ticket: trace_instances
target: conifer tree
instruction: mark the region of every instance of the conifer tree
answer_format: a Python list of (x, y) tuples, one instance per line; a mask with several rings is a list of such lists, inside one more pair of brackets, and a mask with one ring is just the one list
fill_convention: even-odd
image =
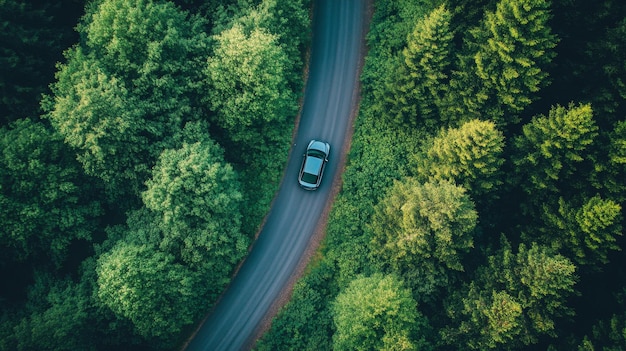
[(333, 319), (337, 330), (333, 338), (333, 349), (338, 350), (430, 350), (430, 345), (424, 341), (423, 329), (426, 323), (424, 318), (417, 310), (416, 302), (412, 297), (409, 289), (405, 288), (403, 282), (392, 275), (383, 275), (379, 273), (368, 277), (361, 276), (352, 281), (347, 288), (338, 295), (333, 304)]
[(494, 123), (489, 121), (472, 120), (465, 123), (460, 127), (443, 130), (430, 142), (426, 144), (426, 151), (420, 157), (417, 172), (422, 178), (434, 180), (449, 180), (461, 185), (471, 193), (475, 199), (489, 193), (493, 193), (502, 182), (502, 172), (500, 168), (504, 162), (502, 155), (504, 144), (504, 136), (496, 127)]
[(400, 274), (421, 299), (428, 300), (440, 287), (447, 285), (450, 271), (463, 271), (461, 256), (473, 247), (473, 231), (477, 222), (477, 215), (472, 202), (464, 189), (446, 180), (422, 184), (411, 178), (394, 185), (387, 196), (375, 207), (370, 225), (373, 235), (371, 248), (375, 258), (387, 269)]
[(531, 345), (537, 343), (539, 337), (543, 335), (555, 336), (555, 318), (568, 315), (573, 311), (566, 304), (568, 297), (575, 293), (573, 288), (577, 279), (575, 275), (576, 267), (570, 260), (546, 247), (532, 243), (529, 248), (524, 244), (519, 245), (517, 253), (512, 252), (509, 242), (503, 239), (503, 247), (498, 254), (488, 257), (487, 265), (479, 268), (474, 279), (465, 290), (454, 293), (452, 300), (448, 305), (448, 315), (459, 324), (454, 328), (444, 328), (441, 335), (449, 341), (456, 342), (458, 347), (478, 350), (491, 349), (516, 349), (523, 345)]
[(620, 249), (616, 242), (618, 237), (622, 235), (621, 217), (621, 206), (612, 200), (604, 199), (597, 195), (587, 200), (581, 207), (576, 207), (561, 198), (559, 200), (557, 213), (546, 204), (543, 208), (543, 216), (547, 227), (543, 230), (542, 239), (546, 244), (568, 256), (573, 261), (582, 266), (587, 266), (593, 270), (600, 269), (600, 264), (608, 263), (608, 251)]
[(551, 109), (548, 116), (535, 116), (529, 124), (523, 126), (523, 135), (516, 137), (513, 143), (516, 150), (514, 161), (522, 183), (522, 187), (527, 194), (540, 196), (539, 191), (547, 190), (553, 192), (558, 191), (560, 183), (567, 181), (569, 177), (575, 173), (577, 164), (581, 163), (585, 158), (586, 151), (592, 144), (598, 134), (598, 128), (594, 122), (592, 108), (589, 104), (571, 105), (567, 108), (557, 105)]
[(407, 70), (408, 78), (413, 84), (407, 87), (408, 93), (412, 94), (418, 105), (417, 112), (420, 125), (424, 123), (432, 128), (436, 125), (440, 125), (441, 119), (447, 117), (439, 115), (439, 107), (443, 104), (442, 100), (447, 90), (448, 71), (451, 61), (451, 47), (453, 35), (450, 29), (451, 14), (442, 4), (417, 23), (407, 38), (407, 45), (401, 53)]
[(539, 90), (546, 85), (548, 76), (545, 68), (554, 56), (553, 50), (557, 41), (549, 26), (550, 12), (550, 3), (546, 0), (501, 0), (497, 5), (495, 12), (487, 11), (480, 27), (471, 30), (470, 38), (466, 41), (466, 52), (462, 57), (454, 79), (451, 83), (453, 92), (448, 101), (451, 104), (462, 102), (462, 106), (453, 106), (451, 112), (466, 114), (470, 117), (492, 118), (500, 126), (519, 122), (519, 115), (533, 100)]

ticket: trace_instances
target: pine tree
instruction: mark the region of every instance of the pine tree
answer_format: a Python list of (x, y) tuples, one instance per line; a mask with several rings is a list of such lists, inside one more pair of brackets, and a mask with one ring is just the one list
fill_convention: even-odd
[(426, 144), (424, 155), (420, 155), (417, 172), (421, 178), (435, 180), (449, 180), (461, 185), (471, 193), (474, 199), (479, 199), (488, 194), (493, 194), (502, 183), (502, 173), (500, 169), (504, 161), (502, 154), (504, 146), (504, 137), (493, 122), (476, 120), (465, 122), (461, 127), (442, 130), (431, 142)]
[(453, 106), (450, 113), (463, 114), (476, 118), (492, 119), (500, 126), (519, 122), (519, 115), (533, 100), (539, 90), (547, 84), (548, 73), (544, 70), (554, 56), (553, 50), (557, 41), (549, 26), (550, 12), (550, 3), (546, 0), (501, 0), (497, 5), (495, 12), (487, 11), (480, 27), (473, 29), (469, 38), (466, 42), (466, 53), (462, 55), (458, 70), (451, 84), (453, 95), (447, 99), (450, 104), (462, 102), (462, 106)]
[(404, 63), (408, 75), (407, 79), (411, 81), (413, 86), (407, 87), (407, 93), (411, 94), (418, 104), (417, 115), (420, 125), (424, 124), (432, 129), (437, 125), (441, 125), (441, 119), (447, 118), (439, 114), (439, 109), (443, 103), (442, 99), (447, 91), (448, 71), (451, 61), (451, 47), (453, 35), (450, 29), (451, 14), (442, 4), (417, 23), (407, 38), (407, 45), (402, 52)]
[(551, 192), (558, 192), (560, 184), (568, 181), (569, 177), (575, 173), (577, 165), (583, 161), (589, 147), (593, 144), (598, 132), (598, 128), (594, 121), (592, 108), (589, 104), (571, 105), (567, 108), (558, 105), (550, 109), (549, 116), (535, 116), (529, 124), (523, 126), (523, 135), (516, 137), (513, 143), (516, 150), (514, 161), (521, 179), (523, 189), (528, 194), (541, 198), (539, 191), (547, 190)]
[(421, 184), (410, 178), (394, 185), (387, 196), (375, 207), (369, 227), (373, 233), (371, 248), (375, 259), (392, 272), (399, 273), (421, 299), (428, 300), (440, 288), (448, 283), (449, 277), (455, 271), (463, 271), (462, 254), (468, 252), (473, 246), (473, 231), (477, 222), (477, 215), (473, 203), (463, 188), (446, 181)]
[(517, 253), (512, 252), (509, 241), (503, 240), (503, 246), (499, 253), (488, 257), (488, 263), (477, 270), (476, 277), (464, 290), (454, 293), (448, 304), (448, 315), (459, 324), (455, 327), (444, 328), (441, 335), (451, 343), (456, 343), (461, 349), (465, 346), (475, 350), (494, 349), (517, 349), (521, 346), (535, 344), (542, 335), (555, 336), (556, 329), (555, 322), (556, 318), (572, 314), (571, 308), (567, 307), (567, 300), (574, 292), (573, 287), (577, 280), (575, 273), (576, 267), (570, 260), (546, 247), (532, 243), (529, 248), (524, 244), (519, 245)]

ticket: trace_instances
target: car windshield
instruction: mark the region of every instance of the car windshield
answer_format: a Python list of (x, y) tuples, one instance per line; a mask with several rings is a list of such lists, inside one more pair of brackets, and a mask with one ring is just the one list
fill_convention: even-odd
[(308, 155), (311, 156), (322, 159), (325, 158), (325, 154), (322, 152), (318, 150), (317, 150), (312, 149), (308, 151)]

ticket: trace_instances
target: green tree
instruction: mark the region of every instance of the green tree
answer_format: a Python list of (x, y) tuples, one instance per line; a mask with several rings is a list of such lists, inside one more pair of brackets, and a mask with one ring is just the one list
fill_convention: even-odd
[(559, 205), (557, 214), (545, 204), (543, 213), (547, 226), (542, 237), (546, 244), (565, 254), (572, 260), (578, 264), (599, 268), (598, 265), (608, 263), (608, 251), (620, 249), (616, 239), (622, 235), (622, 223), (621, 206), (617, 203), (609, 199), (603, 199), (597, 195), (587, 200), (580, 208), (573, 206), (562, 198), (559, 199)]
[(448, 305), (448, 314), (452, 319), (460, 322), (456, 329), (447, 328), (443, 330), (442, 335), (446, 340), (455, 341), (472, 349), (515, 349), (523, 345), (535, 344), (541, 335), (556, 336), (555, 319), (573, 313), (565, 303), (574, 292), (573, 287), (577, 280), (575, 275), (576, 267), (569, 259), (545, 247), (533, 243), (530, 248), (520, 243), (517, 254), (512, 252), (510, 244), (504, 240), (504, 246), (498, 254), (489, 256), (487, 265), (478, 269), (474, 280), (468, 285), (466, 290), (453, 294), (453, 302)]
[[(4, 339), (2, 349), (29, 350), (95, 350), (94, 341), (98, 334), (92, 329), (94, 324), (93, 314), (96, 309), (91, 296), (92, 292), (84, 282), (75, 283), (70, 279), (59, 279), (51, 275), (38, 273), (35, 277), (35, 283), (28, 288), (28, 301), (23, 311), (23, 316), (18, 316), (11, 326), (11, 341)], [(14, 344), (9, 346), (9, 342)]]
[(52, 262), (59, 268), (65, 260), (70, 245), (79, 240), (90, 240), (101, 212), (100, 204), (95, 199), (98, 194), (97, 182), (89, 186), (89, 179), (83, 175), (80, 166), (72, 157), (71, 151), (64, 145), (61, 137), (42, 123), (25, 119), (16, 121), (7, 128), (0, 128), (0, 221), (2, 225), (0, 232), (0, 241), (3, 253), (1, 263), (5, 265), (14, 262)]
[(194, 322), (200, 308), (205, 302), (201, 293), (204, 284), (202, 276), (177, 262), (173, 255), (158, 250), (148, 245), (138, 245), (122, 242), (99, 258), (97, 268), (98, 298), (118, 316), (132, 321), (137, 333), (146, 338), (153, 338), (167, 341), (181, 332), (182, 328)]
[(168, 149), (163, 151), (153, 171), (152, 178), (147, 181), (147, 189), (142, 195), (145, 206), (156, 214), (159, 227), (163, 235), (158, 244), (161, 249), (181, 259), (188, 266), (205, 271), (208, 285), (217, 293), (228, 280), (232, 269), (247, 252), (248, 240), (241, 232), (241, 216), (242, 196), (236, 174), (230, 165), (223, 160), (223, 151), (216, 143), (206, 139), (193, 143), (184, 143), (179, 149)]
[(75, 150), (86, 174), (102, 178), (110, 195), (114, 200), (125, 195), (132, 196), (138, 192), (149, 172), (155, 151), (150, 149), (150, 142), (155, 140), (153, 131), (163, 132), (164, 126), (153, 122), (143, 121), (142, 107), (144, 103), (135, 99), (118, 78), (106, 74), (95, 61), (86, 57), (79, 48), (69, 54), (69, 61), (58, 74), (58, 81), (55, 86), (54, 108), (48, 116), (53, 126), (64, 138), (65, 142)]
[(235, 21), (245, 27), (244, 31), (254, 31), (255, 28), (261, 28), (265, 30), (276, 37), (277, 44), (281, 47), (287, 57), (284, 68), (285, 74), (290, 86), (290, 91), (297, 92), (301, 90), (302, 82), (301, 75), (302, 77), (303, 60), (310, 38), (310, 0), (262, 0), (260, 4), (250, 11), (250, 13)]
[(451, 63), (451, 46), (453, 38), (453, 34), (450, 29), (451, 14), (443, 4), (435, 9), (417, 23), (407, 38), (407, 45), (402, 52), (402, 56), (407, 69), (407, 73), (415, 86), (410, 92), (417, 101), (420, 124), (424, 123), (432, 129), (439, 124), (444, 116), (440, 115), (439, 108), (443, 103), (442, 99), (446, 95), (448, 77), (447, 73)]
[(473, 246), (473, 231), (477, 222), (477, 215), (473, 203), (463, 188), (446, 181), (421, 184), (410, 178), (402, 182), (397, 182), (382, 201), (376, 205), (370, 223), (373, 236), (371, 245), (373, 254), (383, 266), (401, 275), (420, 299), (428, 299), (440, 288), (446, 285), (451, 271), (463, 271), (463, 266), (461, 262), (462, 254), (468, 252)]
[[(208, 78), (208, 101), (216, 115), (215, 123), (225, 130), (231, 142), (240, 143), (237, 150), (259, 148), (284, 139), (281, 127), (296, 113), (297, 107), (293, 92), (288, 88), (286, 76), (287, 56), (279, 45), (277, 37), (260, 28), (254, 28), (248, 34), (241, 25), (237, 24), (216, 36), (216, 46), (214, 55), (209, 58), (205, 72)], [(240, 156), (253, 155), (260, 150), (243, 152)]]
[(540, 198), (538, 191), (547, 190), (553, 192), (559, 191), (559, 185), (568, 181), (575, 172), (577, 165), (583, 161), (589, 147), (593, 144), (598, 132), (598, 128), (594, 122), (592, 108), (589, 104), (571, 105), (567, 108), (557, 105), (551, 109), (548, 116), (535, 116), (529, 124), (523, 126), (523, 135), (516, 137), (513, 143), (516, 153), (514, 160), (521, 181), (522, 187), (526, 193)]
[(467, 189), (478, 200), (486, 194), (493, 193), (502, 183), (503, 174), (501, 167), (505, 161), (502, 155), (504, 144), (504, 136), (496, 127), (494, 123), (489, 121), (472, 120), (465, 123), (460, 127), (443, 130), (430, 142), (426, 144), (424, 155), (420, 155), (417, 172), (422, 178), (436, 181), (441, 180), (453, 181)]
[(452, 102), (463, 101), (464, 106), (459, 109), (472, 117), (492, 118), (500, 126), (519, 122), (519, 113), (530, 104), (538, 91), (546, 85), (548, 74), (545, 69), (555, 55), (553, 51), (557, 41), (549, 26), (550, 12), (550, 2), (546, 0), (502, 0), (497, 4), (495, 12), (487, 11), (480, 27), (473, 29), (466, 43), (467, 51), (451, 84), (452, 94)]
[(190, 18), (169, 2), (107, 0), (94, 5), (79, 28), (83, 38), (82, 43), (66, 53), (67, 63), (59, 66), (56, 83), (52, 86), (54, 95), (44, 106), (53, 125), (76, 151), (88, 174), (96, 175), (105, 180), (113, 200), (125, 199), (138, 195), (161, 150), (171, 145), (172, 139), (186, 121), (199, 119), (200, 103), (196, 93), (202, 79), (201, 66), (208, 53), (208, 38), (204, 32), (203, 21), (196, 17)]
[(333, 349), (338, 350), (424, 350), (431, 348), (425, 340), (423, 334), (428, 324), (417, 310), (416, 302), (411, 296), (410, 290), (405, 288), (401, 280), (390, 275), (385, 276), (379, 273), (368, 277), (359, 277), (352, 281), (347, 288), (338, 295), (333, 304), (333, 319), (336, 327), (336, 331), (333, 337)]
[(607, 170), (608, 168), (609, 178), (602, 182), (602, 187), (606, 188), (618, 201), (626, 201), (626, 121), (617, 122), (613, 130), (609, 135), (610, 144), (608, 154)]

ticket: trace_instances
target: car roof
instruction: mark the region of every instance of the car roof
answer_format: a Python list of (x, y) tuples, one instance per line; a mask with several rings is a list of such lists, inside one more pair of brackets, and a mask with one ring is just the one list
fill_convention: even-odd
[(317, 157), (311, 156), (307, 156), (305, 163), (304, 170), (304, 172), (312, 174), (319, 175), (318, 174), (323, 162), (323, 159)]

